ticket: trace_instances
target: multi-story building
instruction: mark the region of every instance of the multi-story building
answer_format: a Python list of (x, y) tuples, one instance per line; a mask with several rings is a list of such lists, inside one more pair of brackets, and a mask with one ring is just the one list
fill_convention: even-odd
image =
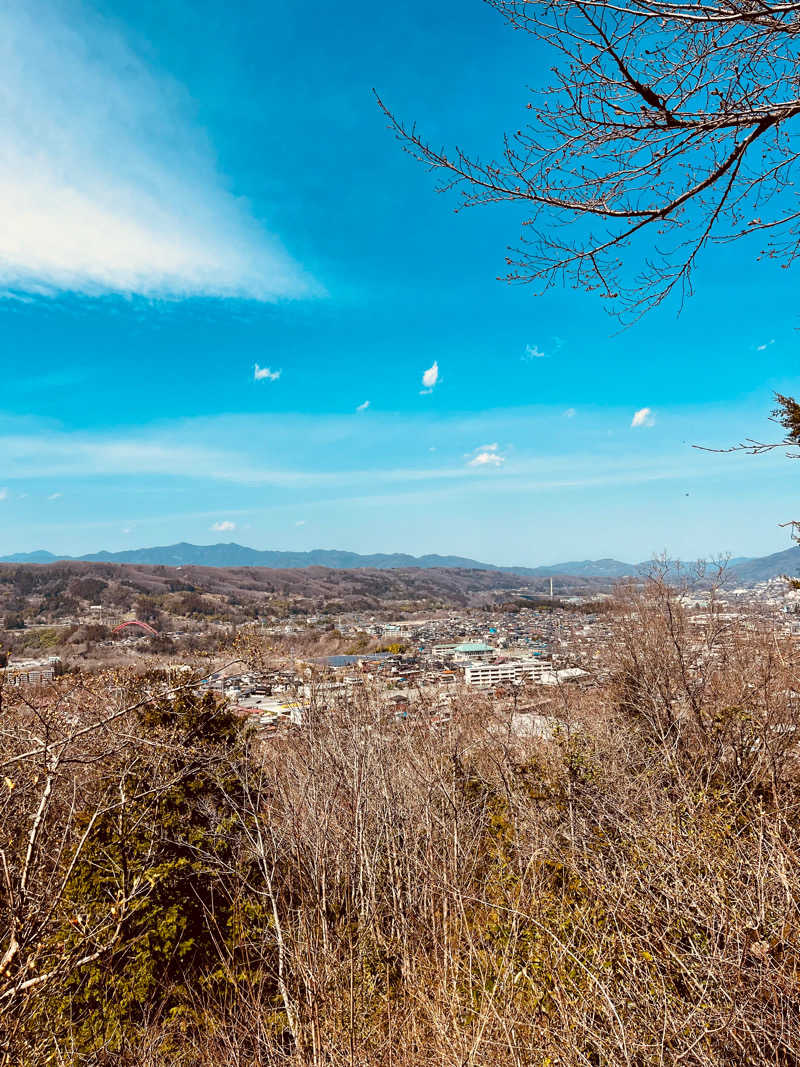
[(465, 684), (477, 688), (487, 688), (506, 683), (518, 683), (526, 680), (541, 681), (542, 677), (553, 669), (551, 663), (540, 658), (518, 659), (497, 663), (480, 662), (468, 664), (465, 669)]
[(4, 680), (7, 685), (45, 685), (53, 681), (56, 675), (60, 674), (62, 665), (61, 659), (55, 655), (44, 659), (10, 662), (6, 668), (0, 671), (0, 680)]

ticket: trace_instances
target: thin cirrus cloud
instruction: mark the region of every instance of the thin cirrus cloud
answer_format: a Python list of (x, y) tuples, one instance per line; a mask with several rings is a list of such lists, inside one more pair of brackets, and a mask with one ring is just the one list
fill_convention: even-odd
[(652, 427), (655, 423), (655, 417), (651, 408), (645, 407), (636, 411), (633, 416), (631, 423), (631, 428)]
[(169, 77), (148, 67), (110, 22), (69, 0), (62, 4), (33, 1), (0, 7), (0, 107), (4, 116), (0, 129), (0, 287), (7, 297), (24, 294), (50, 296), (63, 291), (95, 296), (111, 293), (169, 299), (193, 296), (236, 297), (266, 301), (312, 295), (321, 290), (292, 260), (278, 240), (260, 227), (242, 201), (226, 188), (216, 168), (212, 148), (192, 116), (189, 94)]
[[(311, 501), (367, 500), (394, 493), (397, 501), (423, 486), (427, 495), (466, 491), (507, 492), (556, 491), (615, 485), (624, 486), (687, 477), (687, 462), (668, 448), (645, 456), (622, 445), (599, 457), (595, 448), (565, 449), (575, 434), (566, 435), (561, 451), (543, 451), (531, 441), (516, 441), (513, 465), (496, 439), (488, 437), (458, 462), (431, 465), (424, 441), (406, 466), (392, 461), (398, 429), (395, 421), (376, 416), (370, 461), (365, 464), (360, 434), (353, 438), (355, 447), (347, 449), (350, 415), (321, 426), (318, 420), (287, 418), (265, 428), (262, 418), (193, 420), (157, 426), (136, 433), (94, 434), (70, 432), (28, 419), (0, 425), (0, 452), (10, 499), (17, 499), (16, 489), (29, 480), (62, 485), (65, 500), (52, 505), (60, 517), (86, 511), (87, 494), (100, 492), (105, 500), (109, 484), (116, 487), (127, 501), (129, 490), (145, 493), (201, 493), (204, 499), (224, 487), (234, 509), (239, 500), (251, 501), (253, 487), (272, 486), (288, 508)], [(470, 417), (440, 424), (436, 431), (449, 454), (454, 455), (453, 444), (477, 428), (476, 420)], [(504, 413), (497, 421), (507, 430), (510, 420), (523, 437), (533, 420)], [(403, 440), (412, 440), (419, 430), (418, 419), (398, 428)], [(229, 510), (227, 516), (205, 512), (207, 524), (235, 520), (238, 512)], [(700, 476), (717, 477), (732, 462), (726, 457), (725, 466), (705, 465)], [(332, 463), (321, 470), (313, 458), (324, 448)], [(275, 446), (284, 438), (288, 446), (282, 451)], [(342, 447), (334, 452), (329, 445), (334, 440)], [(697, 476), (696, 465), (690, 465), (692, 478)]]
[(363, 412), (367, 410), (370, 406), (370, 401), (366, 400), (357, 406), (356, 411), (359, 412)]
[(261, 367), (257, 362), (254, 366), (254, 380), (257, 381), (265, 380), (272, 381), (276, 381), (281, 377), (282, 371), (280, 370), (273, 371), (268, 367)]
[(236, 524), (233, 522), (228, 520), (224, 520), (213, 523), (210, 529), (215, 532), (229, 532), (236, 529)]
[[(607, 428), (607, 414), (579, 411), (581, 428), (563, 417), (563, 408), (544, 411), (533, 408), (518, 412), (470, 413), (440, 419), (433, 428), (423, 413), (399, 419), (395, 413), (376, 413), (357, 435), (349, 414), (327, 417), (274, 414), (268, 422), (259, 414), (178, 420), (141, 427), (91, 432), (69, 429), (43, 419), (0, 417), (1, 487), (8, 487), (8, 502), (0, 504), (0, 510), (18, 502), (26, 491), (41, 499), (57, 488), (65, 494), (63, 503), (75, 510), (92, 484), (121, 492), (194, 492), (202, 486), (273, 486), (283, 494), (296, 491), (331, 494), (352, 486), (374, 491), (376, 485), (473, 484), (477, 475), (500, 488), (529, 477), (565, 480), (602, 476), (612, 481), (635, 472), (637, 478), (666, 463), (685, 469), (683, 416), (669, 420), (646, 453), (632, 452), (621, 438), (604, 445), (600, 454), (595, 447), (597, 435)], [(237, 516), (209, 512), (206, 524)], [(616, 413), (629, 426), (632, 414), (617, 408)], [(717, 426), (703, 409), (706, 428)], [(499, 442), (514, 440), (514, 451)], [(121, 515), (116, 528), (130, 520)], [(725, 471), (735, 461), (727, 457)], [(477, 447), (462, 445), (477, 440)]]

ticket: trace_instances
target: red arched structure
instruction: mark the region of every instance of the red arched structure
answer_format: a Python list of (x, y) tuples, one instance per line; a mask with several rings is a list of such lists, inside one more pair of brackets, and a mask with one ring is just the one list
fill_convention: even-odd
[(116, 634), (129, 627), (136, 627), (153, 636), (158, 636), (158, 632), (146, 623), (136, 620), (127, 621), (119, 625), (112, 630), (112, 634)]

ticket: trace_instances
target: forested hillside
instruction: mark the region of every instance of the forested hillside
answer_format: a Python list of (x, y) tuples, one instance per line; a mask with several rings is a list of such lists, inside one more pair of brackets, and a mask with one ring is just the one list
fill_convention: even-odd
[[(50, 622), (85, 611), (93, 604), (112, 611), (158, 610), (180, 616), (205, 609), (235, 622), (262, 616), (304, 615), (315, 611), (401, 610), (410, 606), (425, 607), (471, 604), (486, 595), (521, 590), (531, 593), (550, 592), (549, 580), (490, 571), (450, 568), (429, 569), (345, 570), (317, 567), (285, 570), (266, 568), (171, 567), (94, 563), (63, 562), (44, 565), (0, 564), (0, 614), (17, 613), (30, 622)], [(609, 585), (582, 578), (564, 578), (553, 583), (556, 593), (589, 592)]]

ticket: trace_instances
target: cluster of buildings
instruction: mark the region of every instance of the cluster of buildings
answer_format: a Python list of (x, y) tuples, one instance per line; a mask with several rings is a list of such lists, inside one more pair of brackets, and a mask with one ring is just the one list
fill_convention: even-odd
[(290, 670), (275, 670), (268, 672), (246, 672), (227, 676), (221, 672), (214, 672), (205, 680), (203, 688), (219, 695), (228, 701), (230, 710), (237, 714), (251, 716), (264, 728), (276, 728), (282, 724), (301, 725), (304, 705), (297, 697), (299, 683), (295, 672)]
[(207, 687), (225, 697), (235, 712), (252, 717), (262, 728), (275, 728), (284, 723), (300, 723), (312, 709), (352, 698), (357, 689), (368, 684), (389, 711), (402, 718), (420, 708), (439, 722), (447, 719), (458, 692), (476, 690), (509, 696), (531, 686), (551, 687), (592, 681), (592, 672), (573, 661), (573, 639), (577, 618), (581, 629), (593, 630), (593, 618), (552, 609), (523, 608), (512, 611), (450, 612), (439, 617), (386, 622), (372, 617), (341, 617), (335, 623), (337, 634), (362, 641), (366, 636), (379, 650), (340, 655), (294, 654), (291, 667), (282, 662), (275, 669), (208, 678)]
[[(423, 712), (435, 722), (447, 721), (459, 695), (471, 690), (514, 697), (531, 687), (542, 687), (542, 700), (547, 687), (591, 682), (598, 668), (592, 657), (604, 630), (602, 621), (585, 612), (579, 614), (553, 606), (478, 608), (444, 612), (434, 617), (388, 621), (372, 616), (355, 615), (306, 619), (297, 632), (304, 638), (290, 651), (277, 652), (272, 665), (259, 670), (235, 668), (215, 671), (203, 682), (203, 688), (222, 697), (236, 714), (249, 718), (265, 733), (301, 723), (318, 707), (334, 707), (352, 700), (365, 685), (387, 710), (398, 718)], [(6, 684), (48, 684), (62, 669), (58, 656), (39, 660), (19, 660), (4, 668)], [(352, 641), (350, 655), (321, 656), (318, 651), (333, 628), (338, 648)], [(192, 670), (170, 662), (171, 669)], [(318, 631), (321, 641), (307, 640)], [(362, 647), (376, 651), (354, 651)]]
[(61, 659), (57, 656), (49, 656), (44, 658), (34, 659), (15, 660), (4, 665), (0, 665), (0, 685), (9, 685), (14, 686), (27, 685), (42, 686), (51, 683), (57, 675), (61, 673), (63, 668)]

